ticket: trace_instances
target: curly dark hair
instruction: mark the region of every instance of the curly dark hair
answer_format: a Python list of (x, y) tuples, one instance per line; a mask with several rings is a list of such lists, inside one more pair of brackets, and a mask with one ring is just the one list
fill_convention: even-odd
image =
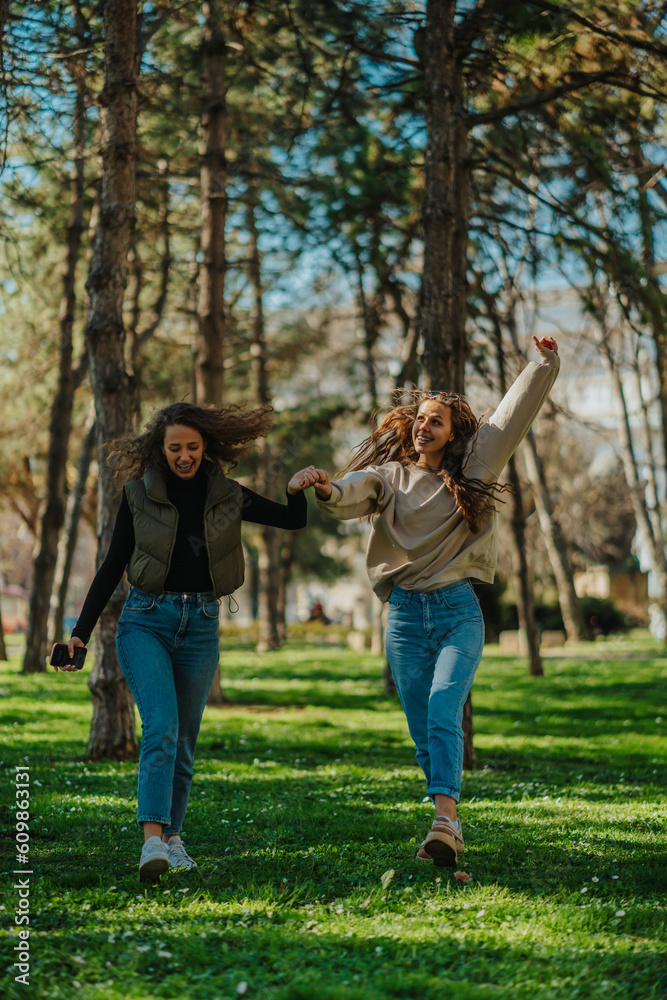
[(405, 466), (417, 463), (419, 456), (412, 441), (412, 429), (421, 403), (429, 399), (448, 407), (451, 411), (453, 438), (447, 445), (438, 474), (452, 494), (473, 535), (478, 533), (484, 516), (496, 511), (496, 501), (504, 502), (497, 495), (511, 488), (507, 484), (489, 483), (465, 475), (464, 469), (469, 446), (479, 429), (480, 423), (463, 396), (451, 393), (414, 391), (412, 404), (395, 406), (355, 451), (352, 459), (344, 469), (336, 473), (337, 477), (366, 467), (396, 461)]
[(168, 470), (168, 464), (162, 448), (167, 427), (181, 424), (199, 431), (205, 443), (204, 460), (215, 462), (225, 471), (229, 471), (254, 440), (267, 434), (270, 428), (272, 407), (263, 406), (249, 411), (241, 405), (231, 404), (220, 408), (199, 406), (189, 402), (178, 402), (165, 407), (154, 414), (147, 424), (144, 433), (137, 435), (129, 434), (107, 443), (106, 464), (114, 470), (114, 483), (119, 489), (127, 481), (141, 478), (149, 465), (155, 466), (165, 474)]

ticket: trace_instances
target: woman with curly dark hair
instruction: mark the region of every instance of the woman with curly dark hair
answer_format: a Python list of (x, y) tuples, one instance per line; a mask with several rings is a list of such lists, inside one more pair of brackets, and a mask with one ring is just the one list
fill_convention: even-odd
[(76, 646), (85, 646), (98, 619), (126, 569), (131, 588), (118, 622), (117, 646), (120, 663), (141, 715), (142, 731), (138, 783), (138, 823), (143, 826), (144, 841), (139, 870), (141, 881), (154, 881), (170, 867), (196, 868), (180, 837), (193, 775), (193, 758), (205, 703), (219, 660), (218, 631), (219, 601), (241, 586), (245, 574), (240, 522), (246, 521), (293, 530), (306, 525), (306, 502), (302, 490), (318, 479), (314, 469), (304, 470), (287, 483), (287, 506), (264, 498), (224, 475), (253, 440), (269, 432), (270, 407), (245, 412), (241, 407), (208, 408), (177, 402), (156, 413), (140, 436), (129, 436), (110, 443), (107, 460), (114, 469), (117, 485), (125, 484), (109, 551), (91, 586), (68, 644), (71, 660)]
[(340, 478), (332, 482), (326, 470), (316, 469), (315, 489), (320, 508), (335, 518), (371, 517), (372, 526), (367, 549), (367, 569), (375, 594), (389, 605), (386, 635), (386, 653), (437, 816), (418, 853), (419, 858), (452, 867), (465, 847), (456, 808), (460, 794), (463, 754), (462, 714), (481, 657), (484, 639), (483, 618), (470, 579), (492, 582), (497, 560), (496, 502), (503, 489), (497, 479), (530, 426), (553, 385), (560, 365), (555, 340), (533, 338), (542, 363), (533, 362), (522, 372), (487, 423), (478, 422), (463, 396), (438, 391), (420, 394), (413, 405), (395, 407), (362, 444)]

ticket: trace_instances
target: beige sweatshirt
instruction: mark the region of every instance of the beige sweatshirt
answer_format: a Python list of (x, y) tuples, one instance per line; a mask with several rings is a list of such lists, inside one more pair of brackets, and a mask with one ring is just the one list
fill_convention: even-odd
[[(317, 503), (329, 515), (343, 520), (374, 514), (367, 550), (367, 569), (372, 587), (381, 601), (387, 601), (393, 585), (412, 591), (430, 591), (466, 577), (492, 583), (497, 561), (497, 516), (491, 513), (483, 518), (478, 534), (472, 533), (445, 484), (434, 471), (414, 465), (404, 466), (397, 461), (350, 473), (332, 484), (331, 499)], [(464, 469), (466, 477), (495, 482), (528, 430), (550, 391), (558, 373), (560, 362), (558, 356), (554, 354), (543, 362), (530, 362), (513, 384), (490, 419), (482, 425), (472, 443)]]

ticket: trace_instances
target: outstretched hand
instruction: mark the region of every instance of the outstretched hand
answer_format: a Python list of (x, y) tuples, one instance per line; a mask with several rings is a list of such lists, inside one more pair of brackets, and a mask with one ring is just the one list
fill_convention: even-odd
[(327, 471), (323, 469), (319, 469), (313, 466), (310, 466), (305, 469), (301, 470), (295, 474), (290, 480), (287, 487), (287, 493), (294, 494), (305, 489), (312, 485), (315, 489), (317, 496), (323, 500), (328, 500), (331, 495), (331, 483), (329, 475)]
[(558, 346), (556, 340), (546, 336), (540, 339), (533, 335), (532, 339), (533, 339), (536, 349), (544, 361), (549, 361), (552, 355), (558, 355)]

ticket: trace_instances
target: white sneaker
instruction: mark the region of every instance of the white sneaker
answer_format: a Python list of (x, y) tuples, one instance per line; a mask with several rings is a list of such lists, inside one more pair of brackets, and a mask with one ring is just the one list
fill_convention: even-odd
[(167, 848), (159, 836), (152, 836), (145, 841), (141, 854), (139, 865), (139, 875), (140, 881), (149, 882), (157, 882), (162, 874), (168, 870), (171, 864)]
[(180, 868), (191, 869), (197, 867), (197, 864), (184, 848), (182, 840), (179, 835), (174, 835), (169, 838), (166, 846), (169, 859), (172, 868)]

